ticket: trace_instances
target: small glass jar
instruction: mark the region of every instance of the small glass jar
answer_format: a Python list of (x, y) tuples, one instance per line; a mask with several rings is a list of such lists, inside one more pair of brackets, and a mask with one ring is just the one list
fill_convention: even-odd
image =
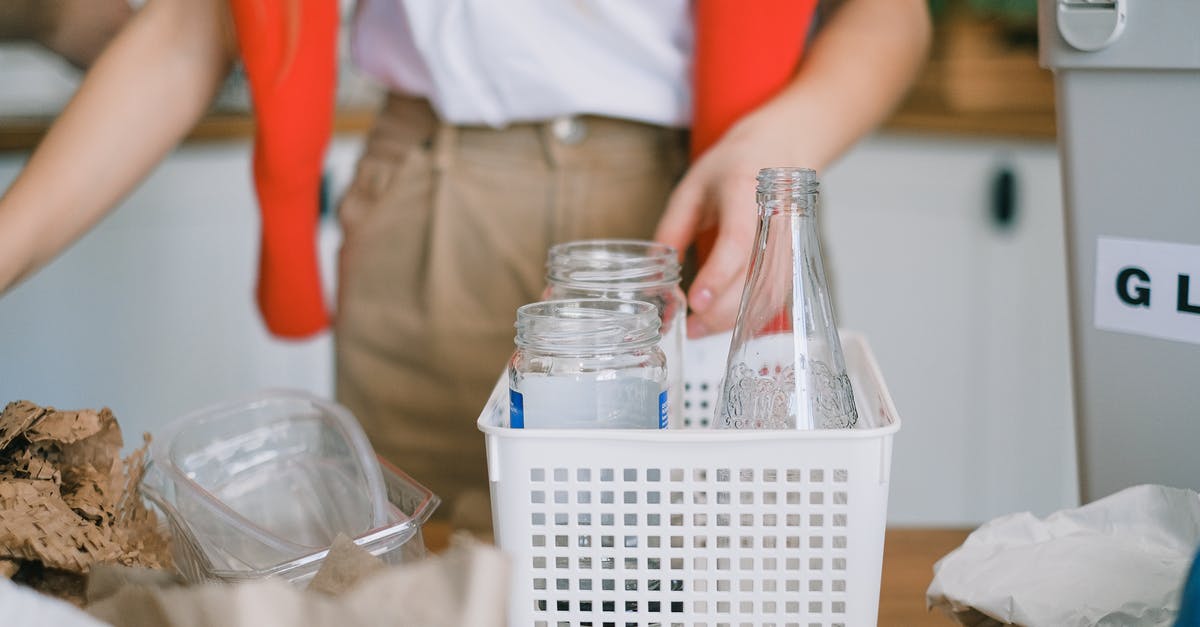
[(650, 303), (607, 299), (572, 299), (533, 303), (517, 309), (516, 350), (509, 363), (510, 428), (616, 428), (657, 429), (666, 428), (668, 399), (665, 357), (660, 347), (659, 320), (656, 307)]
[(686, 297), (680, 287), (680, 265), (676, 249), (666, 245), (642, 240), (601, 239), (570, 242), (553, 246), (548, 253), (546, 299), (583, 298), (598, 298), (643, 301), (655, 305), (661, 321), (661, 347), (666, 357), (669, 396), (674, 401), (668, 409), (670, 427), (675, 428), (685, 426), (680, 402), (682, 398), (683, 364), (687, 304)]

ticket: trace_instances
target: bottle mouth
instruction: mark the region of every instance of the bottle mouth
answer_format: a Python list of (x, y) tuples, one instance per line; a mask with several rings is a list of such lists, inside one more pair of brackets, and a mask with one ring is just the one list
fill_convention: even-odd
[(680, 265), (676, 249), (667, 245), (649, 241), (626, 239), (596, 239), (557, 244), (549, 249), (547, 265), (547, 281), (560, 285), (589, 287), (594, 286), (615, 287), (626, 286), (647, 287), (670, 284), (678, 281), (680, 277)]
[(813, 210), (819, 185), (815, 171), (807, 168), (787, 167), (761, 169), (758, 174), (756, 194), (760, 216), (768, 216), (783, 213), (806, 215)]
[(766, 193), (776, 194), (781, 193), (808, 194), (817, 192), (819, 184), (815, 170), (807, 168), (793, 167), (762, 168), (757, 175), (757, 192), (761, 194)]
[(661, 323), (656, 306), (647, 302), (609, 299), (568, 299), (533, 303), (522, 306), (517, 311), (515, 344), (520, 348), (529, 348), (548, 353), (573, 354), (609, 350), (619, 347), (624, 350), (654, 346), (660, 339), (659, 330)]

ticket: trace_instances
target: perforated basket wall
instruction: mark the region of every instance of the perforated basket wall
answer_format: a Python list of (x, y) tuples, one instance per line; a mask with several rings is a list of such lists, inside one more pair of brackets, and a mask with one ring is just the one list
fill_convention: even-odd
[[(861, 418), (882, 426), (850, 430), (795, 432), (762, 431), (512, 430), (501, 427), (508, 410), (503, 380), (478, 421), (486, 436), (497, 543), (514, 558), (509, 625), (540, 627), (726, 627), (758, 626), (794, 627), (872, 625), (876, 620), (893, 435), (900, 423), (871, 353), (860, 337), (845, 336), (844, 348)], [(729, 338), (720, 336), (688, 345), (685, 403), (694, 425), (712, 411)]]

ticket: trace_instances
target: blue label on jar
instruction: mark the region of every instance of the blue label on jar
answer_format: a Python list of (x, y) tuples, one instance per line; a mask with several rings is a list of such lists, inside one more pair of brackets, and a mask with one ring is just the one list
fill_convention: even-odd
[(523, 397), (521, 393), (510, 388), (510, 422), (509, 427), (516, 429), (524, 429), (524, 420)]
[(666, 429), (668, 426), (668, 411), (669, 407), (668, 394), (668, 390), (663, 390), (659, 396), (659, 429)]

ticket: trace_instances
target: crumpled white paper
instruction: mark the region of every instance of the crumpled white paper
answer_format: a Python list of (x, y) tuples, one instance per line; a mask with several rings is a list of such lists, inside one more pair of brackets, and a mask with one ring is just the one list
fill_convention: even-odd
[(1200, 539), (1200, 495), (1190, 490), (1147, 485), (1133, 487), (1076, 509), (1060, 511), (1040, 520), (1028, 512), (994, 519), (971, 534), (961, 546), (934, 565), (935, 576), (927, 592), (927, 605), (948, 611), (966, 625), (1009, 623), (1030, 627), (1104, 625), (1136, 627), (1171, 626), (1180, 606), (1181, 588)]

